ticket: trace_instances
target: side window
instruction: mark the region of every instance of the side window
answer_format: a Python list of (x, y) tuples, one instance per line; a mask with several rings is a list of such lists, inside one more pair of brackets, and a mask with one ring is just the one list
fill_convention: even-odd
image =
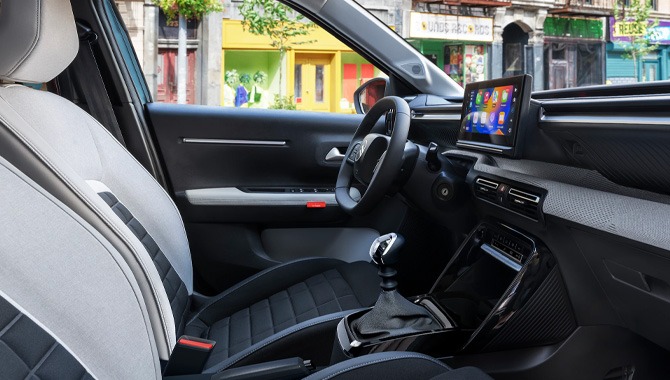
[[(138, 64), (138, 58), (136, 52), (132, 50), (134, 46), (136, 51), (140, 51), (137, 46), (138, 44), (136, 38), (131, 42), (128, 35), (124, 29), (121, 21), (118, 17), (124, 18), (121, 12), (117, 13), (113, 7), (112, 0), (104, 0), (105, 12), (112, 28), (114, 36), (127, 67), (133, 82), (135, 85), (141, 101), (145, 102), (151, 99), (145, 80), (142, 79), (142, 70)], [(125, 5), (131, 5), (127, 3), (138, 3), (133, 1), (124, 1)], [(117, 6), (119, 5), (117, 1)]]
[[(306, 21), (292, 11), (288, 12), (296, 27), (307, 31), (288, 39), (281, 54), (277, 39), (270, 38), (268, 33), (253, 33), (243, 26), (245, 1), (240, 0), (225, 1), (223, 11), (209, 14), (200, 19), (187, 21), (187, 69), (185, 73), (186, 103), (251, 108), (275, 108), (338, 113), (355, 113), (353, 98), (354, 91), (367, 80), (386, 75), (323, 29)], [(116, 1), (141, 62), (147, 83), (155, 101), (160, 102), (177, 103), (180, 77), (178, 67), (178, 21), (168, 17), (157, 7), (145, 6), (144, 1), (127, 1)]]

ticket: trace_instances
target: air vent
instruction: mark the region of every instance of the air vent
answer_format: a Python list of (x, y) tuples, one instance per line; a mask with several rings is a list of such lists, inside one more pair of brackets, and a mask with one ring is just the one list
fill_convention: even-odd
[(477, 197), (492, 202), (496, 202), (496, 193), (500, 185), (500, 183), (480, 177), (476, 179), (475, 184), (475, 193)]
[(535, 194), (513, 188), (510, 188), (508, 195), (508, 205), (509, 209), (534, 219), (538, 219), (538, 215), (540, 199), (540, 195)]

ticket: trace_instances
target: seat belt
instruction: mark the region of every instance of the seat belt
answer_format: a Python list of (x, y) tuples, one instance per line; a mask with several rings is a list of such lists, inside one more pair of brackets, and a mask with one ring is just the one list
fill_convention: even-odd
[(97, 64), (93, 50), (93, 44), (97, 42), (98, 36), (89, 28), (77, 21), (77, 26), (80, 42), (79, 51), (72, 65), (71, 77), (76, 79), (75, 87), (80, 90), (81, 94), (85, 99), (89, 113), (109, 131), (121, 144), (125, 146), (125, 142), (99, 68)]

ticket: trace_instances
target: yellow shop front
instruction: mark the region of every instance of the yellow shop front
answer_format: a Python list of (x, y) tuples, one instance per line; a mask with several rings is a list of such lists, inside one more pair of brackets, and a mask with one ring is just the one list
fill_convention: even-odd
[(276, 95), (289, 96), (299, 110), (347, 113), (354, 113), (353, 94), (356, 88), (366, 81), (383, 74), (363, 58), (319, 27), (312, 30), (309, 35), (296, 38), (294, 47), (286, 53), (284, 62), (280, 62), (280, 54), (267, 37), (254, 35), (244, 30), (240, 20), (223, 20), (222, 89), (222, 105), (226, 106), (260, 108), (269, 108), (273, 106)]

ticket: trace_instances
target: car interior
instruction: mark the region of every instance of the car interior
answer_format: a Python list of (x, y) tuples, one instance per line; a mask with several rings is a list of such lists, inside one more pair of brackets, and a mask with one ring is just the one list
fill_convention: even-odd
[(669, 82), (532, 91), (533, 76), (524, 75), (470, 83), (464, 89), (353, 0), (282, 0), (387, 73), (362, 85), (355, 93), (357, 114), (344, 114), (154, 103), (119, 12), (112, 0), (1, 0), (0, 5), (0, 364), (0, 378), (115, 379), (492, 379), (660, 379), (670, 374), (670, 255)]

